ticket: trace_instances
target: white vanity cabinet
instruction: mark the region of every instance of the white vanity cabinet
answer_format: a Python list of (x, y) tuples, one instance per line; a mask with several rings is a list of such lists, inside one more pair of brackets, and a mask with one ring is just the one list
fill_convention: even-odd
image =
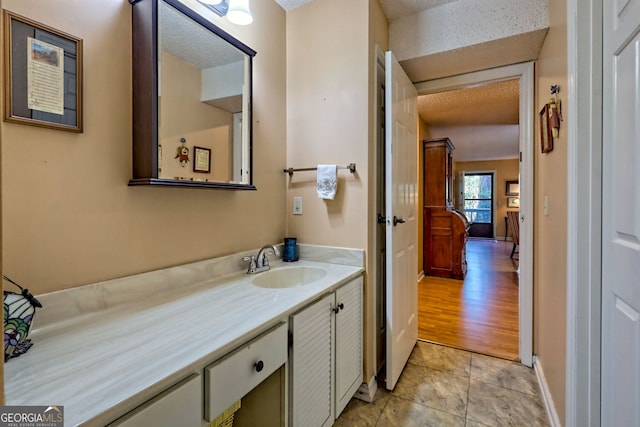
[(109, 425), (109, 427), (138, 427), (142, 426), (169, 427), (181, 426), (188, 427), (200, 427), (202, 416), (202, 375), (194, 374), (175, 385)]
[[(114, 422), (108, 427), (139, 427), (143, 426), (166, 427), (197, 427), (206, 426), (238, 400), (242, 400), (243, 418), (250, 420), (239, 425), (250, 425), (256, 417), (262, 416), (261, 425), (268, 426), (280, 426), (285, 424), (286, 418), (279, 413), (284, 411), (284, 386), (279, 387), (280, 377), (287, 378), (284, 374), (288, 356), (287, 345), (288, 327), (285, 321), (261, 334), (227, 355), (168, 389)], [(254, 391), (258, 391), (258, 396), (249, 398), (247, 406), (243, 400)], [(268, 405), (282, 405), (283, 411), (270, 409)], [(278, 395), (265, 397), (265, 393)], [(261, 405), (261, 401), (268, 402)]]
[(292, 341), (290, 352), (290, 422), (295, 427), (308, 427), (331, 426), (358, 389), (362, 381), (362, 370), (363, 278), (358, 277), (290, 317), (290, 326)]

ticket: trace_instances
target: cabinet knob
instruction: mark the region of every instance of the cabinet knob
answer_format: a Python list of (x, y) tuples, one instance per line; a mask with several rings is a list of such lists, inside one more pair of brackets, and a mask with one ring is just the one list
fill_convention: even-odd
[(261, 360), (260, 360), (254, 364), (256, 372), (261, 372), (263, 370), (264, 366), (264, 362)]
[(344, 308), (344, 304), (342, 303), (341, 302), (338, 306), (340, 310), (343, 310)]

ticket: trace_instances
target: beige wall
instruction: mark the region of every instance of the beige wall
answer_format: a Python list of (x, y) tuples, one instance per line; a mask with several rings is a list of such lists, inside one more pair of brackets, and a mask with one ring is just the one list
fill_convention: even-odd
[[(370, 0), (323, 0), (310, 3), (287, 12), (287, 167), (313, 167), (319, 164), (340, 164), (357, 163), (357, 173), (353, 175), (343, 170), (338, 172), (338, 191), (334, 200), (320, 200), (316, 192), (316, 174), (312, 172), (300, 172), (287, 179), (287, 234), (297, 237), (301, 243), (362, 248), (367, 250), (367, 275), (365, 283), (365, 380), (374, 375), (375, 340), (374, 297), (375, 285), (370, 275), (373, 264), (371, 224), (373, 207), (372, 185), (375, 181), (371, 175), (373, 160), (369, 153), (375, 142), (374, 113), (371, 109), (375, 66), (375, 43), (379, 44), (384, 51), (387, 47), (388, 25), (378, 3)], [(293, 196), (303, 197), (303, 215), (292, 215), (291, 210)]]
[(508, 210), (518, 210), (516, 209), (507, 208), (507, 197), (505, 194), (507, 180), (518, 180), (519, 172), (519, 163), (517, 159), (508, 159), (506, 160), (500, 160), (469, 162), (455, 162), (454, 169), (455, 170), (454, 201), (457, 209), (463, 209), (459, 204), (459, 196), (461, 193), (460, 182), (458, 178), (458, 174), (464, 172), (495, 172), (495, 182), (496, 188), (494, 189), (495, 205), (494, 204), (495, 214), (494, 218), (495, 224), (495, 238), (503, 238), (505, 235), (505, 223), (504, 219)]
[(253, 175), (258, 191), (244, 191), (127, 187), (131, 174), (132, 111), (131, 4), (121, 0), (60, 0), (53, 2), (30, 0), (3, 0), (2, 7), (84, 39), (84, 133), (78, 134), (3, 122), (0, 126), (2, 142), (3, 267), (5, 273), (37, 294), (230, 253), (280, 241), (285, 233), (285, 175), (281, 170), (285, 163), (286, 127), (285, 88), (285, 12), (273, 1), (254, 1), (251, 5), (255, 20), (249, 27), (232, 26), (206, 9), (195, 0), (183, 0), (209, 16), (258, 52), (254, 60), (254, 162)]
[[(287, 166), (297, 168), (328, 164), (344, 165), (355, 162), (359, 171), (353, 175), (343, 169), (338, 172), (338, 190), (334, 200), (320, 200), (316, 193), (316, 174), (312, 172), (300, 172), (287, 179), (287, 233), (297, 237), (301, 243), (365, 248), (367, 240), (366, 214), (367, 210), (369, 96), (369, 86), (365, 76), (369, 76), (368, 0), (343, 1), (339, 0), (323, 0), (309, 3), (287, 13)], [(292, 196), (301, 196), (303, 200), (303, 215), (291, 215)]]
[[(534, 256), (534, 350), (544, 370), (545, 376), (560, 419), (564, 421), (565, 409), (565, 389), (566, 305), (567, 183), (567, 122), (562, 122), (559, 138), (554, 141), (554, 150), (545, 154), (540, 153), (539, 119), (536, 114), (535, 128), (536, 132), (535, 147)], [(540, 111), (550, 97), (550, 85), (555, 84), (560, 85), (561, 91), (557, 98), (566, 101), (567, 86), (567, 47), (566, 24), (566, 1), (549, 1), (550, 28), (537, 63), (537, 92), (536, 111)], [(548, 215), (544, 215), (543, 206), (545, 194), (549, 200)], [(566, 102), (562, 106), (566, 109)]]

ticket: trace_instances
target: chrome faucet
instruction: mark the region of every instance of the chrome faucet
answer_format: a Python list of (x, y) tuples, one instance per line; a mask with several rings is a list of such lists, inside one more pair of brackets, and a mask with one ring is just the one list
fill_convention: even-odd
[(249, 262), (249, 266), (246, 274), (255, 274), (261, 272), (266, 271), (270, 269), (269, 261), (267, 256), (269, 251), (271, 251), (275, 257), (280, 255), (278, 248), (274, 245), (266, 245), (261, 248), (256, 256), (252, 255), (243, 257), (243, 261)]

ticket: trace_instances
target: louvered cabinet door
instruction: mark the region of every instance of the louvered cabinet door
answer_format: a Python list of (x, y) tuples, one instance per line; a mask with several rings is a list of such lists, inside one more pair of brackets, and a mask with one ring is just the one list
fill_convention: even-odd
[(336, 306), (339, 310), (335, 314), (336, 323), (335, 334), (335, 361), (336, 371), (335, 385), (336, 389), (335, 398), (335, 418), (337, 418), (361, 385), (363, 374), (362, 335), (363, 317), (362, 313), (363, 279), (361, 277), (343, 286), (336, 291)]
[(290, 387), (291, 413), (290, 419), (294, 427), (311, 427), (332, 426), (334, 419), (333, 400), (332, 396), (334, 364), (333, 353), (333, 343), (334, 318), (333, 309), (336, 295), (332, 293), (300, 312), (291, 316), (291, 327), (293, 342), (290, 361), (291, 365)]

